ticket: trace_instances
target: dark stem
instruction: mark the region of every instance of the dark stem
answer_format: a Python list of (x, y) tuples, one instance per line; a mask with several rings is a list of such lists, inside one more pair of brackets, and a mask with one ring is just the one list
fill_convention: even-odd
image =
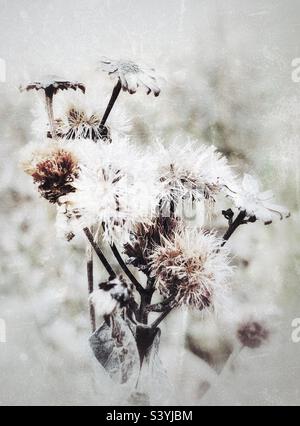
[[(91, 295), (93, 291), (94, 287), (93, 270), (93, 257), (92, 253), (89, 248), (88, 250), (87, 257), (87, 271), (88, 285), (88, 289), (89, 295)], [(90, 320), (91, 322), (92, 332), (95, 332), (96, 328), (96, 324), (95, 311), (94, 307), (91, 301), (90, 300), (89, 305)]]
[(139, 319), (140, 323), (147, 325), (148, 324), (148, 320), (149, 312), (148, 307), (151, 303), (151, 300), (155, 289), (150, 289), (146, 291), (141, 295), (141, 300), (139, 312)]
[(173, 218), (175, 217), (176, 204), (174, 199), (172, 198), (170, 202), (170, 217)]
[(54, 95), (52, 91), (50, 92), (45, 91), (45, 96), (46, 108), (49, 120), (50, 130), (50, 132), (52, 136), (52, 138), (57, 139), (57, 137), (54, 124), (53, 102), (53, 97)]
[(224, 246), (231, 236), (240, 225), (245, 223), (246, 211), (241, 211), (233, 222), (229, 224), (229, 226), (226, 232), (223, 237), (224, 242), (223, 240), (222, 246)]
[(141, 325), (138, 325), (136, 331), (136, 342), (140, 358), (140, 365), (142, 366), (144, 358), (148, 351), (151, 347), (155, 338), (156, 334), (160, 331), (159, 330), (149, 327)]
[(100, 124), (100, 126), (104, 126), (111, 111), (120, 93), (122, 85), (121, 84), (120, 80), (118, 80), (118, 82), (115, 86), (112, 93), (110, 100), (107, 106)]
[(148, 277), (146, 287), (144, 290), (143, 294), (141, 294), (141, 298), (139, 311), (138, 316), (139, 321), (143, 324), (148, 324), (149, 308), (150, 305), (151, 307), (151, 303), (152, 297), (155, 291), (154, 282), (155, 284), (155, 279), (152, 277)]
[(111, 244), (113, 245), (110, 245), (112, 252), (114, 255), (120, 266), (129, 279), (135, 287), (136, 289), (141, 295), (145, 293), (145, 289), (142, 286), (129, 269), (125, 263), (117, 248), (115, 244)]
[(171, 312), (173, 308), (169, 306), (156, 320), (152, 323), (151, 328), (155, 329), (156, 328), (157, 328), (160, 323), (165, 319), (167, 315)]
[(95, 241), (93, 236), (90, 230), (86, 227), (83, 230), (85, 234), (95, 251), (100, 260), (111, 278), (117, 277), (116, 276), (116, 274), (110, 265), (103, 253), (98, 245)]
[(150, 312), (163, 312), (167, 309), (170, 302), (172, 302), (173, 299), (174, 301), (174, 296), (171, 296), (169, 297), (163, 301), (159, 303), (153, 304), (148, 306), (147, 309)]

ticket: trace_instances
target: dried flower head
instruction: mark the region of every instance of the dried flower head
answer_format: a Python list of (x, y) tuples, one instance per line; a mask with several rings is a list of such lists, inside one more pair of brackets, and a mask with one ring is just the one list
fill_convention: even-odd
[[(141, 191), (140, 180), (137, 176), (142, 176), (140, 171), (141, 163), (134, 149), (127, 143), (126, 138), (109, 145), (103, 144), (93, 144), (94, 148), (88, 156), (88, 150), (80, 155), (80, 170), (78, 178), (74, 184), (76, 191), (67, 195), (62, 201), (67, 204), (69, 212), (73, 209), (80, 218), (83, 226), (100, 225), (104, 232), (103, 236), (108, 241), (126, 238), (134, 223), (143, 220), (148, 213), (147, 204), (147, 190)], [(84, 141), (82, 145), (90, 146), (90, 141)]]
[(131, 95), (137, 92), (138, 87), (145, 87), (147, 94), (153, 93), (156, 98), (160, 94), (160, 90), (158, 80), (155, 73), (155, 70), (146, 66), (141, 66), (129, 60), (114, 60), (103, 57), (100, 61), (100, 69), (108, 73), (111, 77), (120, 81), (121, 86), (124, 91), (128, 91)]
[(59, 145), (53, 144), (54, 146), (37, 149), (33, 152), (30, 160), (23, 163), (24, 170), (30, 175), (31, 175), (35, 184), (37, 184), (40, 194), (51, 203), (58, 203), (59, 198), (75, 190), (73, 186), (74, 180), (78, 177), (79, 171), (79, 167), (78, 160), (72, 152), (61, 147)]
[(117, 308), (123, 308), (129, 304), (133, 296), (133, 288), (132, 284), (127, 282), (121, 274), (120, 276), (111, 278), (107, 281), (99, 284), (99, 289), (93, 292), (90, 299), (95, 308), (95, 310), (98, 316), (104, 316), (111, 315), (115, 312)]
[[(108, 143), (116, 136), (128, 134), (131, 127), (130, 121), (124, 112), (116, 105), (110, 117), (109, 126), (101, 124), (102, 117), (105, 104), (101, 104), (97, 91), (85, 94), (72, 92), (67, 96), (60, 96), (56, 97), (54, 126), (57, 138), (65, 140), (89, 139), (95, 142), (102, 141)], [(49, 127), (45, 109), (43, 104), (40, 99), (37, 99), (32, 112), (34, 116), (34, 120), (31, 127), (34, 135), (38, 137), (44, 137), (45, 135), (52, 136)]]
[(162, 244), (162, 239), (167, 238), (171, 240), (176, 230), (178, 230), (181, 224), (181, 222), (179, 218), (157, 216), (150, 221), (136, 224), (131, 234), (131, 242), (124, 245), (125, 253), (129, 258), (129, 263), (138, 268), (148, 275), (150, 266), (149, 264), (151, 256), (155, 247)]
[(65, 90), (72, 89), (76, 91), (78, 87), (78, 89), (85, 93), (85, 86), (81, 83), (77, 82), (73, 82), (53, 76), (44, 77), (45, 79), (31, 83), (26, 86), (20, 88), (21, 91), (39, 90), (43, 90), (45, 95), (46, 108), (48, 116), (50, 128), (50, 136), (57, 139), (54, 123), (53, 102), (53, 98), (56, 93), (60, 90)]
[(110, 143), (111, 141), (110, 132), (108, 127), (101, 124), (101, 116), (95, 113), (91, 115), (87, 115), (87, 113), (83, 110), (74, 106), (72, 106), (67, 112), (66, 116), (66, 120), (60, 119), (55, 120), (55, 127), (57, 136), (67, 140), (90, 139), (97, 143), (100, 140)]
[(290, 217), (290, 213), (286, 208), (273, 203), (273, 195), (272, 191), (260, 192), (260, 187), (259, 183), (255, 178), (248, 174), (245, 174), (242, 181), (241, 187), (234, 190), (228, 190), (228, 196), (232, 198), (235, 204), (240, 210), (245, 211), (248, 217), (262, 221), (266, 224), (270, 224), (276, 217), (281, 219)]
[(269, 335), (269, 330), (262, 324), (258, 322), (254, 321), (249, 321), (240, 325), (237, 331), (237, 336), (242, 345), (253, 349), (259, 347), (268, 339)]
[(71, 89), (76, 90), (78, 89), (85, 93), (85, 85), (76, 81), (71, 81), (64, 79), (51, 75), (52, 76), (47, 76), (41, 80), (32, 82), (27, 85), (20, 88), (21, 91), (40, 90), (44, 90), (47, 95), (52, 96), (56, 94), (60, 90), (66, 90)]
[(227, 251), (221, 248), (221, 240), (217, 238), (214, 234), (195, 229), (185, 229), (184, 231), (175, 234), (172, 240), (164, 238), (162, 244), (156, 246), (151, 258), (151, 273), (156, 281), (156, 286), (160, 293), (167, 297), (174, 297), (174, 305), (178, 306), (187, 305), (201, 310), (213, 306), (214, 298), (217, 294), (221, 295), (225, 292), (227, 281), (232, 271), (227, 254)]
[(179, 138), (167, 147), (158, 142), (149, 154), (154, 157), (150, 162), (153, 166), (153, 173), (157, 186), (159, 199), (177, 202), (181, 199), (189, 199), (193, 201), (205, 200), (209, 202), (213, 202), (218, 193), (225, 188), (232, 186), (235, 178), (230, 167), (227, 162), (227, 159), (217, 152), (215, 146), (207, 146), (195, 141), (181, 141)]

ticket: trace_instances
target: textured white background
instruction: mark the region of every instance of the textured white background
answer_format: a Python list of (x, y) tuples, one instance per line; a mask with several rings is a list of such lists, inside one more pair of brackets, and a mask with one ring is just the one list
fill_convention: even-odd
[[(243, 352), (234, 371), (217, 378), (199, 358), (183, 348), (186, 333), (191, 334), (196, 341), (215, 339), (201, 336), (201, 324), (197, 318), (177, 313), (165, 324), (162, 354), (175, 388), (174, 403), (208, 404), (299, 404), (300, 345), (291, 341), (291, 320), (300, 316), (299, 263), (299, 149), (300, 85), (291, 80), (291, 61), (300, 55), (300, 3), (296, 0), (163, 0), (102, 0), (49, 0), (0, 0), (0, 57), (6, 62), (6, 82), (0, 82), (0, 194), (1, 256), (0, 317), (7, 322), (7, 343), (0, 343), (0, 404), (91, 404), (120, 403), (126, 398), (119, 391), (113, 390), (92, 360), (87, 343), (88, 330), (83, 244), (70, 246), (56, 239), (54, 225), (54, 211), (34, 193), (29, 180), (18, 167), (18, 151), (30, 137), (31, 110), (35, 96), (19, 95), (18, 84), (50, 73), (93, 82), (88, 90), (99, 90), (99, 102), (105, 102), (109, 94), (109, 84), (100, 85), (105, 76), (96, 76), (94, 70), (98, 58), (103, 55), (119, 58), (136, 58), (155, 66), (166, 79), (165, 88), (160, 98), (154, 101), (139, 95), (129, 98), (122, 97), (120, 103), (133, 121), (133, 134), (138, 141), (148, 143), (156, 132), (170, 138), (178, 132), (207, 139), (232, 155), (242, 169), (257, 173), (266, 187), (274, 189), (278, 199), (292, 210), (291, 220), (267, 229), (259, 225), (244, 229), (235, 237), (236, 250), (250, 265), (238, 273), (236, 284), (253, 287), (254, 299), (268, 306), (275, 301), (282, 314), (275, 326), (278, 331), (272, 343), (254, 352)], [(202, 386), (205, 381), (214, 383), (212, 389), (200, 400)]]

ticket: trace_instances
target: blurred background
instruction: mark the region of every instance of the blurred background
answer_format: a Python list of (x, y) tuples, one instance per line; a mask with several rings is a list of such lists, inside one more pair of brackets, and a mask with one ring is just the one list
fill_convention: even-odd
[[(0, 405), (69, 404), (126, 404), (126, 391), (112, 385), (92, 356), (88, 345), (89, 327), (85, 270), (84, 241), (80, 239), (71, 244), (56, 238), (55, 209), (39, 198), (30, 181), (18, 165), (19, 150), (32, 138), (31, 125), (37, 94), (19, 94), (19, 84), (35, 80), (46, 73), (89, 82), (87, 92), (97, 93), (101, 109), (110, 97), (111, 83), (106, 76), (95, 71), (97, 62), (102, 55), (114, 58), (128, 58), (152, 65), (165, 80), (160, 98), (147, 98), (143, 92), (132, 96), (122, 94), (118, 104), (131, 124), (131, 135), (137, 143), (149, 144), (158, 136), (170, 141), (177, 134), (194, 137), (216, 145), (238, 169), (259, 176), (265, 189), (273, 189), (277, 201), (292, 210), (291, 218), (268, 227), (258, 224), (248, 225), (239, 229), (230, 242), (237, 267), (235, 277), (233, 306), (218, 316), (203, 318), (196, 312), (174, 312), (162, 326), (161, 356), (172, 385), (171, 401), (167, 397), (153, 402), (178, 404), (295, 405), (300, 404), (300, 344), (292, 340), (292, 321), (300, 316), (299, 216), (300, 184), (299, 166), (300, 156), (299, 139), (300, 83), (294, 78), (292, 61), (300, 56), (300, 3), (296, 0), (126, 0), (64, 0), (0, 0), (0, 57), (6, 65), (6, 77), (0, 81), (0, 191), (1, 257), (0, 318), (6, 327), (6, 343), (0, 343)], [(237, 323), (248, 316), (267, 322), (270, 332), (269, 341), (257, 349), (240, 351), (235, 336)], [(226, 222), (221, 220), (219, 226), (225, 228)]]

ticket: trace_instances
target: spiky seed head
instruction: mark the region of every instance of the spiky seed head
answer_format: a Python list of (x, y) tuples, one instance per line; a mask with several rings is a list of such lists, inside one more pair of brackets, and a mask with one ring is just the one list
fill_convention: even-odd
[(131, 242), (125, 244), (125, 252), (129, 258), (130, 263), (144, 272), (149, 274), (150, 263), (150, 258), (156, 245), (162, 244), (162, 237), (172, 239), (173, 236), (176, 229), (178, 230), (181, 224), (180, 218), (158, 216), (147, 222), (143, 222), (136, 224), (131, 234)]
[(172, 240), (164, 238), (161, 244), (156, 246), (150, 258), (151, 262), (151, 274), (155, 279), (156, 286), (160, 293), (166, 297), (173, 297), (173, 306), (180, 306), (186, 305), (201, 310), (209, 307), (213, 307), (214, 298), (221, 296), (225, 293), (229, 277), (232, 273), (232, 269), (229, 264), (229, 260), (226, 249), (221, 247), (221, 241), (213, 233), (209, 233), (199, 229), (187, 229), (175, 234)]

